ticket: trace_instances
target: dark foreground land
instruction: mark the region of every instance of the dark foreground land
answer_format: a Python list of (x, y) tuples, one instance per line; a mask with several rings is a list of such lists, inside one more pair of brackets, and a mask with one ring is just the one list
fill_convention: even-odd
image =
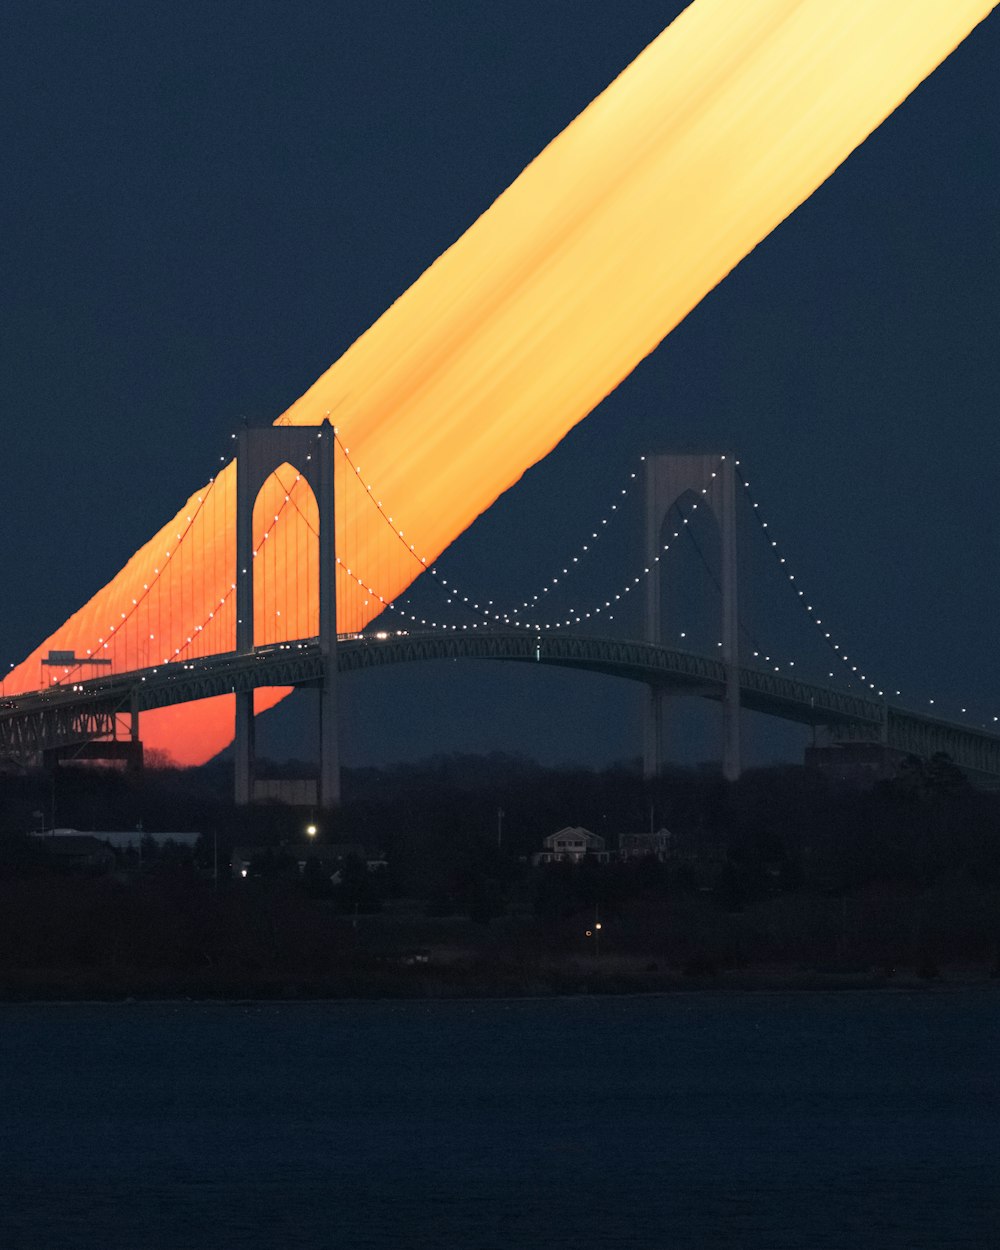
[[(560, 773), (505, 759), (437, 761), (422, 768), (350, 777), (346, 805), (337, 814), (307, 814), (274, 807), (237, 811), (219, 797), (226, 789), (213, 774), (162, 771), (139, 781), (96, 770), (0, 781), (0, 999), (465, 997), (662, 992), (693, 988), (826, 988), (1000, 983), (1000, 798), (972, 790), (946, 761), (904, 769), (898, 777), (862, 793), (801, 769), (765, 770), (734, 784), (685, 772), (647, 788), (632, 770)], [(54, 798), (61, 824), (92, 829), (160, 828), (203, 833), (194, 850), (144, 841), (142, 851), (117, 852), (99, 866), (57, 864), (24, 828)], [(609, 861), (531, 866), (543, 837), (566, 825), (582, 825), (606, 838)], [(615, 857), (619, 836), (650, 828), (650, 811), (671, 834), (657, 856)], [(233, 847), (254, 846), (246, 878), (228, 870)], [(306, 846), (304, 821), (320, 825), (317, 841)]]
[[(0, 999), (220, 998), (225, 999), (481, 997), (651, 993), (698, 989), (831, 989), (1000, 985), (990, 942), (976, 942), (972, 929), (995, 924), (1000, 898), (997, 893), (848, 900), (769, 900), (732, 913), (718, 911), (711, 900), (642, 901), (606, 912), (604, 948), (596, 955), (582, 915), (551, 924), (528, 916), (506, 916), (481, 925), (461, 918), (426, 918), (410, 910), (352, 920), (290, 890), (245, 891), (218, 900), (190, 887), (179, 904), (176, 883), (120, 887), (94, 883), (71, 899), (30, 888), (0, 890), (5, 961), (0, 973)], [(955, 906), (968, 917), (961, 933), (951, 922)], [(27, 909), (50, 922), (24, 920)], [(59, 922), (51, 920), (53, 902), (59, 906)]]

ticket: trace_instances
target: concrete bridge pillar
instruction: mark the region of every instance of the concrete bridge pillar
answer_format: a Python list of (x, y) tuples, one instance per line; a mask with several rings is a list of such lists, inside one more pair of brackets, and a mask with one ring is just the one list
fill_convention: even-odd
[[(337, 712), (337, 617), (334, 473), (335, 469), (335, 441), (333, 428), (326, 419), (321, 426), (288, 426), (244, 427), (238, 435), (236, 468), (237, 476), (237, 606), (236, 649), (239, 654), (250, 654), (254, 647), (254, 595), (253, 512), (255, 501), (266, 479), (285, 462), (291, 464), (312, 489), (317, 502), (319, 521), (319, 643), (324, 666), (320, 692), (320, 804), (328, 808), (340, 803), (340, 778)], [(236, 693), (235, 742), (235, 800), (242, 805), (252, 802), (255, 759), (253, 689)]]
[[(662, 619), (661, 594), (663, 571), (671, 557), (662, 553), (661, 533), (664, 520), (672, 506), (689, 496), (691, 501), (710, 508), (717, 519), (721, 543), (721, 656), (726, 676), (722, 704), (722, 771), (727, 780), (735, 780), (741, 772), (738, 595), (738, 552), (736, 514), (736, 459), (730, 454), (665, 454), (646, 456), (646, 512), (645, 555), (650, 574), (646, 577), (645, 640), (659, 644), (664, 643), (665, 625)], [(664, 761), (670, 698), (666, 689), (650, 686), (644, 722), (643, 772), (647, 780), (659, 775)]]
[(659, 775), (667, 753), (666, 731), (669, 719), (670, 696), (663, 688), (652, 685), (647, 687), (646, 703), (643, 726), (643, 775), (646, 780), (650, 780)]

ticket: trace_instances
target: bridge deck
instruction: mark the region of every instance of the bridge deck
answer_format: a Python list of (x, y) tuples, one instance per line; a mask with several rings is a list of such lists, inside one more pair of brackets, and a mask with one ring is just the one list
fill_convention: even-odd
[[(324, 662), (315, 639), (256, 649), (250, 654), (232, 653), (104, 677), (5, 699), (0, 706), (0, 753), (28, 759), (48, 747), (114, 735), (116, 716), (267, 686), (309, 686), (320, 680)], [(725, 669), (722, 660), (649, 643), (563, 634), (541, 636), (523, 631), (349, 636), (338, 643), (338, 670), (347, 673), (405, 662), (441, 659), (486, 659), (560, 666), (621, 677), (706, 698), (722, 699)], [(926, 756), (943, 749), (963, 768), (1000, 778), (1000, 735), (932, 718), (861, 695), (802, 682), (778, 673), (745, 666), (740, 668), (740, 701), (745, 708), (805, 724), (831, 727), (843, 738), (882, 742), (889, 747)]]

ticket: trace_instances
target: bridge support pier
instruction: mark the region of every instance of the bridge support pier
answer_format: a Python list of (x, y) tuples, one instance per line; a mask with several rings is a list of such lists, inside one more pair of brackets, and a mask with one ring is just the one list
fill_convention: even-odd
[(659, 776), (666, 757), (667, 722), (670, 703), (670, 697), (667, 691), (651, 685), (647, 692), (643, 731), (643, 775), (645, 780), (651, 780)]
[[(319, 520), (319, 642), (324, 667), (320, 693), (320, 806), (337, 807), (341, 798), (337, 712), (337, 625), (334, 475), (335, 471), (335, 442), (333, 428), (327, 419), (319, 426), (289, 426), (243, 427), (237, 438), (237, 604), (236, 651), (245, 655), (254, 651), (254, 591), (253, 508), (258, 494), (267, 477), (284, 463), (291, 463), (309, 484), (317, 501)], [(253, 690), (236, 691), (235, 744), (235, 801), (242, 806), (253, 801), (255, 752)]]
[(234, 752), (234, 771), (235, 801), (238, 805), (244, 806), (252, 802), (255, 765), (255, 727), (253, 705), (253, 691), (236, 693)]
[[(713, 510), (719, 526), (721, 545), (721, 656), (725, 670), (725, 686), (722, 704), (722, 770), (726, 780), (737, 780), (741, 771), (738, 594), (738, 559), (735, 460), (732, 455), (700, 454), (667, 454), (646, 456), (646, 565), (650, 571), (646, 579), (645, 640), (658, 644), (665, 642), (661, 606), (662, 549), (661, 534), (663, 523), (671, 507), (686, 497)], [(665, 713), (669, 697), (666, 691), (650, 686), (645, 713), (643, 771), (647, 780), (659, 776), (664, 761)]]
[(133, 773), (141, 773), (143, 766), (143, 746), (140, 735), (140, 719), (139, 704), (137, 693), (133, 691), (130, 701), (129, 726), (130, 734), (128, 754), (126, 768)]

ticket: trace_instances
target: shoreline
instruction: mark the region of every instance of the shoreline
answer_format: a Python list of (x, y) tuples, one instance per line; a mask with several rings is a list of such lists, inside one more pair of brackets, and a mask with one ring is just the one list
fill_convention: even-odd
[(680, 970), (637, 976), (587, 971), (513, 976), (496, 980), (479, 976), (443, 976), (421, 971), (412, 977), (312, 977), (222, 978), (173, 976), (132, 978), (81, 977), (51, 972), (0, 980), (0, 1006), (17, 1005), (214, 1002), (219, 1003), (454, 1001), (497, 1001), (608, 997), (664, 997), (697, 993), (942, 993), (973, 990), (1000, 991), (1000, 979), (990, 968), (943, 968), (939, 975), (928, 976), (906, 969), (891, 975), (880, 972), (844, 972), (770, 967), (724, 971), (714, 975), (688, 976)]

